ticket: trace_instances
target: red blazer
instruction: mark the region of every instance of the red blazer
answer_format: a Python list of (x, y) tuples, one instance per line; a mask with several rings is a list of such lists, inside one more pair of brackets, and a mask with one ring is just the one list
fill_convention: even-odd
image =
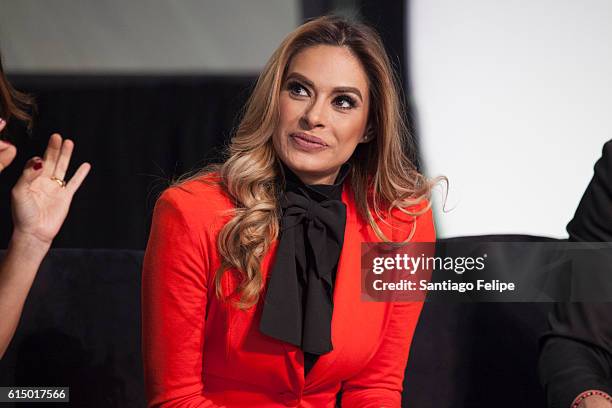
[[(196, 180), (166, 190), (156, 204), (150, 236), (145, 256), (142, 282), (143, 354), (146, 391), (149, 406), (172, 407), (275, 407), (296, 406), (308, 408), (334, 407), (337, 393), (342, 390), (342, 407), (400, 407), (402, 386), (410, 345), (422, 306), (421, 302), (361, 302), (360, 243), (379, 241), (369, 224), (358, 216), (348, 179), (344, 184), (342, 200), (348, 207), (344, 243), (339, 261), (333, 296), (332, 339), (334, 350), (320, 357), (305, 378), (303, 354), (299, 348), (260, 333), (258, 328), (262, 303), (243, 312), (216, 298), (213, 275), (221, 263), (215, 245), (220, 228), (231, 218), (224, 211), (233, 208), (233, 204), (220, 188)], [(392, 230), (380, 222), (381, 229), (396, 242), (405, 239), (411, 230), (414, 220), (397, 211), (392, 218), (398, 228)], [(435, 236), (431, 210), (418, 218), (413, 241), (434, 242)], [(277, 246), (276, 240), (263, 260), (262, 269), (265, 283)], [(236, 273), (225, 273), (222, 281), (224, 293), (230, 293), (237, 283)]]

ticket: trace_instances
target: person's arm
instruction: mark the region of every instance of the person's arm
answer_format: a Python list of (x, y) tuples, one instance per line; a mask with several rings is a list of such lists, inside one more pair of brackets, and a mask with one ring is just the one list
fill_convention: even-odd
[[(551, 329), (544, 341), (540, 356), (540, 376), (546, 395), (549, 407), (567, 408), (574, 407), (574, 403), (585, 391), (598, 390), (608, 394), (612, 392), (610, 381), (612, 374), (612, 356), (601, 341), (601, 337), (596, 330), (590, 333), (590, 326), (600, 321), (604, 322), (609, 319), (610, 305), (605, 303), (570, 303), (555, 305), (555, 310), (549, 318)], [(584, 404), (599, 397), (595, 395), (584, 399)]]
[[(392, 305), (392, 314), (378, 349), (366, 367), (359, 373), (342, 383), (342, 408), (393, 408), (401, 406), (404, 375), (408, 359), (409, 351), (413, 336), (423, 304), (419, 302), (397, 302)], [(417, 227), (412, 242), (435, 242), (435, 233), (431, 209), (417, 218)]]
[(0, 358), (2, 358), (13, 336), (18, 324), (25, 300), (41, 263), (51, 244), (42, 242), (34, 238), (17, 232), (13, 234), (6, 254), (0, 265), (0, 314), (2, 318), (0, 325)]
[(205, 315), (207, 300), (208, 249), (204, 232), (197, 227), (203, 223), (193, 222), (192, 211), (181, 206), (181, 190), (171, 189), (165, 192), (156, 203), (150, 235), (144, 259), (142, 282), (142, 346), (146, 392), (149, 407), (218, 407), (202, 395), (204, 390), (202, 366), (205, 337)]
[(576, 397), (570, 408), (608, 408), (612, 407), (612, 397), (608, 394), (599, 390), (588, 390)]
[(51, 177), (63, 180), (69, 164), (74, 145), (70, 140), (63, 141), (59, 135), (55, 134), (51, 137), (43, 159), (33, 158), (26, 164), (26, 168), (12, 191), (12, 206), (14, 230), (8, 249), (0, 265), (0, 340), (0, 358), (3, 356), (17, 327), (24, 303), (38, 269), (67, 215), (72, 198), (87, 175), (91, 166), (87, 163), (82, 164), (69, 182), (63, 187)]
[[(612, 391), (611, 373), (612, 369), (612, 303), (558, 303), (549, 316), (549, 331), (542, 339), (539, 366), (541, 381), (545, 389), (549, 407), (573, 408), (577, 402), (581, 408), (596, 407), (612, 408), (612, 404), (600, 395), (588, 395), (583, 399), (585, 392), (592, 391), (601, 392), (604, 396)], [(567, 227), (570, 242), (612, 242), (612, 140), (604, 144), (602, 157), (596, 162), (594, 175), (583, 196), (573, 218)]]
[(582, 198), (574, 216), (567, 227), (570, 241), (601, 242), (612, 242), (612, 139), (603, 146), (602, 157), (598, 160), (594, 167), (594, 175), (587, 188)]

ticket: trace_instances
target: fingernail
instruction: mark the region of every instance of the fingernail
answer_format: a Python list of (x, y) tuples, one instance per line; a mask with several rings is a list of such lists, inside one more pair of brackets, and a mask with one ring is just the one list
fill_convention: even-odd
[(35, 162), (33, 166), (33, 169), (36, 170), (40, 170), (43, 166), (42, 162)]

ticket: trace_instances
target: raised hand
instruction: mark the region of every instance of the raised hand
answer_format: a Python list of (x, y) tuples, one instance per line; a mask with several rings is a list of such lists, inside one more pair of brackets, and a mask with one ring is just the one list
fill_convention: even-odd
[(67, 215), (73, 197), (88, 173), (91, 167), (89, 163), (84, 163), (79, 167), (70, 181), (66, 183), (64, 180), (74, 147), (74, 143), (70, 140), (63, 140), (59, 134), (52, 134), (43, 158), (35, 157), (28, 161), (20, 178), (12, 191), (12, 207), (14, 227), (14, 234), (28, 237), (49, 245), (59, 231)]
[[(16, 154), (16, 148), (11, 144), (7, 142), (0, 140), (0, 173), (11, 163), (14, 158)], [(0, 117), (0, 134), (6, 126), (6, 121)]]

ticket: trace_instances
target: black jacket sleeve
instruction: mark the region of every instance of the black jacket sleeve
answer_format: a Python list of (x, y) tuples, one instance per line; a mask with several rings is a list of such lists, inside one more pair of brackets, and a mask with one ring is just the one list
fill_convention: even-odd
[(594, 175), (583, 196), (574, 217), (567, 227), (569, 235), (571, 241), (600, 242), (608, 242), (612, 241), (612, 139), (604, 145), (602, 156), (595, 165), (594, 171)]
[[(572, 402), (580, 393), (592, 389), (600, 390), (612, 395), (612, 303), (560, 303), (555, 305), (549, 316), (549, 330), (540, 340), (541, 349), (539, 367), (541, 381), (545, 389), (549, 408), (569, 408)], [(582, 198), (574, 217), (567, 227), (570, 241), (602, 242), (612, 242), (612, 140), (604, 145), (602, 156), (595, 166), (595, 173)], [(612, 280), (612, 264), (609, 276)]]

